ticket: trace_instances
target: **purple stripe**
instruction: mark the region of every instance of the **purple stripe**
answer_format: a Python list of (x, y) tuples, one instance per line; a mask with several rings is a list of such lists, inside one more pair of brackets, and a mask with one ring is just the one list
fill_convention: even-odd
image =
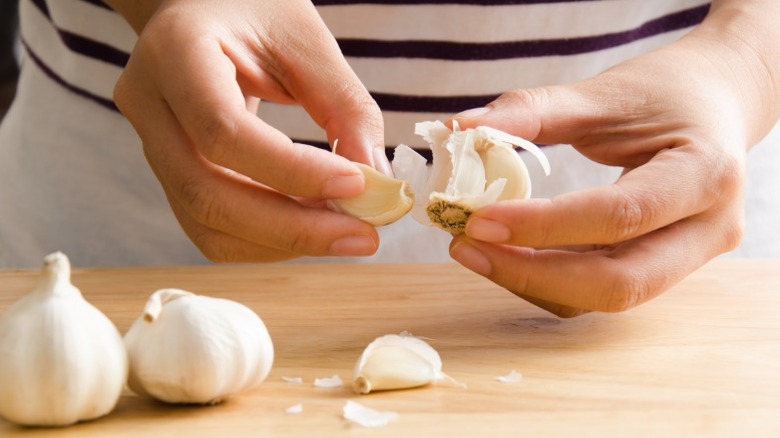
[(56, 29), (65, 45), (72, 51), (94, 59), (99, 60), (124, 68), (128, 61), (130, 56), (128, 53), (111, 46), (61, 29)]
[[(66, 46), (72, 51), (94, 59), (99, 60), (124, 68), (129, 58), (129, 54), (123, 51), (101, 42), (90, 39), (59, 28), (52, 20), (48, 7), (45, 0), (31, 0), (32, 3), (44, 14), (55, 29)], [(102, 3), (97, 0), (83, 0), (93, 4)]]
[(106, 9), (112, 10), (111, 7), (104, 3), (103, 1), (99, 0), (80, 0), (86, 3), (92, 4), (92, 5)]
[(44, 15), (51, 20), (51, 17), (50, 12), (46, 3), (46, 0), (30, 0), (41, 12)]
[[(323, 142), (318, 140), (292, 139), (293, 142), (311, 146), (328, 151), (331, 151), (330, 145), (326, 142)], [(432, 162), (432, 151), (427, 148), (412, 148), (417, 152), (424, 157), (425, 157), (428, 162)], [(392, 161), (394, 154), (394, 150), (395, 146), (385, 146), (385, 154), (390, 161)]]
[(417, 58), (451, 60), (489, 60), (564, 55), (574, 55), (608, 49), (667, 32), (688, 28), (701, 22), (709, 10), (709, 6), (705, 5), (665, 16), (649, 21), (638, 27), (628, 31), (578, 38), (515, 41), (495, 43), (462, 43), (439, 41), (410, 40), (402, 41), (384, 41), (361, 39), (339, 39), (338, 42), (344, 55), (348, 57), (401, 58)]
[[(330, 152), (330, 145), (326, 142), (314, 140), (309, 140), (293, 139), (294, 143), (298, 143), (313, 146)], [(413, 148), (413, 150), (420, 154), (426, 159), (429, 164), (433, 162), (432, 150), (428, 148)], [(385, 154), (388, 160), (392, 161), (394, 157), (394, 152), (395, 146), (386, 145), (385, 148)], [(537, 146), (541, 147), (550, 146), (544, 144), (537, 144)]]
[(27, 41), (22, 40), (23, 45), (29, 58), (51, 79), (58, 84), (62, 86), (69, 91), (77, 95), (92, 101), (110, 110), (120, 112), (113, 101), (85, 90), (70, 83), (60, 76), (52, 69), (44, 63), (42, 59), (34, 53), (26, 42)]
[(454, 96), (438, 97), (440, 96), (416, 96), (392, 94), (380, 93), (370, 93), (382, 110), (387, 111), (412, 112), (447, 113), (455, 113), (472, 108), (482, 107), (496, 99), (499, 96), (494, 94), (488, 95), (476, 95)]
[[(416, 58), (454, 60), (490, 60), (561, 55), (572, 55), (586, 53), (615, 47), (666, 32), (683, 29), (700, 23), (709, 10), (709, 5), (689, 9), (652, 20), (632, 30), (608, 34), (577, 38), (516, 41), (493, 43), (458, 43), (454, 42), (410, 40), (402, 41), (384, 41), (365, 39), (339, 39), (338, 42), (344, 55), (350, 57), (395, 58)], [(122, 67), (126, 66), (130, 54), (105, 44), (56, 28), (65, 44), (74, 52)], [(44, 0), (31, 0), (50, 19), (49, 12)], [(99, 0), (81, 0), (90, 3), (99, 3)]]

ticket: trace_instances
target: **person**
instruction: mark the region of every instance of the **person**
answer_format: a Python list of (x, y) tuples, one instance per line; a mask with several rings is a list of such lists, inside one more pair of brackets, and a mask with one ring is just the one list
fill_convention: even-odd
[[(21, 0), (22, 36), (30, 62), (24, 63), (17, 98), (0, 132), (1, 261), (6, 266), (32, 265), (51, 246), (73, 253), (80, 264), (143, 264), (204, 262), (181, 232), (211, 261), (265, 262), (305, 258), (368, 256), (373, 260), (452, 258), (523, 298), (562, 317), (593, 311), (622, 311), (653, 298), (714, 257), (729, 251), (775, 256), (780, 254), (780, 241), (772, 225), (780, 215), (776, 202), (777, 172), (773, 172), (780, 83), (780, 40), (774, 23), (780, 16), (780, 5), (770, 0), (662, 1), (649, 3), (598, 1), (471, 1), (429, 2), (261, 0), (135, 2), (86, 0), (63, 2)], [(452, 236), (403, 221), (384, 230), (316, 206), (316, 199), (356, 196), (365, 187), (354, 160), (388, 172), (385, 144), (421, 144), (411, 134), (415, 120), (455, 119), (462, 128), (489, 125), (542, 144), (554, 168), (550, 179), (531, 166), (535, 198), (497, 203), (475, 212), (462, 235)], [(339, 139), (338, 155), (324, 150)], [(766, 137), (768, 144), (746, 152)]]

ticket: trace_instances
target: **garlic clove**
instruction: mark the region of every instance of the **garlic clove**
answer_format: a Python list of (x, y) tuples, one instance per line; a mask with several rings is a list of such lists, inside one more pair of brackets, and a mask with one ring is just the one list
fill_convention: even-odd
[(516, 151), (510, 147), (506, 146), (489, 147), (484, 154), (484, 165), (486, 176), (486, 180), (488, 184), (503, 178), (506, 182), (497, 200), (525, 199), (529, 197), (531, 192), (531, 184), (529, 172)]
[(15, 303), (0, 316), (0, 415), (17, 424), (43, 426), (62, 426), (100, 417), (112, 411), (119, 399), (127, 376), (128, 367), (127, 356), (118, 330), (106, 316), (84, 299), (79, 289), (72, 285), (70, 279), (70, 262), (64, 254), (58, 252), (46, 256), (39, 283), (35, 290)]
[(506, 180), (502, 178), (493, 181), (484, 192), (467, 195), (455, 196), (437, 192), (431, 193), (426, 209), (428, 217), (430, 223), (449, 232), (456, 233), (464, 232), (466, 222), (473, 212), (482, 207), (498, 201), (505, 188)]
[(372, 391), (410, 388), (422, 386), (448, 377), (442, 372), (442, 364), (439, 354), (427, 343), (421, 339), (408, 334), (396, 335), (392, 334), (379, 337), (369, 344), (363, 352), (355, 367), (353, 382), (353, 390), (357, 393), (366, 394)]
[(550, 175), (551, 169), (550, 164), (544, 152), (535, 144), (527, 140), (487, 126), (480, 126), (475, 129), (480, 132), (482, 137), (486, 139), (493, 144), (497, 144), (504, 143), (508, 145), (513, 145), (521, 148), (527, 151), (539, 161), (546, 175)]
[[(500, 200), (521, 199), (531, 197), (531, 183), (528, 171), (523, 161), (514, 149), (515, 145), (530, 152), (541, 164), (546, 174), (550, 173), (550, 165), (543, 152), (531, 142), (495, 129), (483, 126), (472, 129), (461, 130), (455, 121), (451, 130), (440, 121), (416, 123), (415, 132), (429, 142), (433, 155), (433, 167), (424, 192), (416, 192), (419, 198), (428, 198), (424, 208), (421, 201), (417, 203), (412, 213), (414, 218), (424, 224), (433, 225), (453, 233), (463, 232), (469, 216), (477, 209)], [(419, 166), (416, 161), (406, 157), (406, 161)], [(404, 153), (417, 153), (412, 150)]]
[(365, 176), (365, 188), (362, 194), (355, 197), (328, 200), (328, 206), (333, 210), (353, 216), (375, 226), (387, 225), (398, 220), (411, 210), (414, 203), (414, 194), (406, 181), (390, 177), (362, 163), (355, 163)]
[(217, 403), (232, 395), (255, 388), (264, 381), (270, 371), (274, 356), (273, 344), (264, 323), (257, 314), (247, 307), (234, 301), (203, 296), (177, 289), (161, 289), (152, 294), (145, 307), (143, 315), (134, 322), (124, 338), (130, 360), (130, 373), (127, 384), (134, 392), (171, 403)]

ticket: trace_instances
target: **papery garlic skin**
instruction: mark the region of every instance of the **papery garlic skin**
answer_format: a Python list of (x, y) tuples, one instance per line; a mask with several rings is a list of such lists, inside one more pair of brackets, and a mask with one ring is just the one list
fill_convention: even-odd
[(442, 372), (442, 361), (437, 351), (423, 340), (408, 334), (395, 335), (391, 334), (379, 337), (367, 346), (355, 366), (353, 382), (353, 389), (356, 393), (366, 394), (372, 391), (412, 388), (422, 386), (448, 377)]
[(103, 416), (112, 411), (120, 397), (128, 372), (127, 357), (120, 333), (107, 317), (84, 299), (79, 289), (70, 283), (70, 262), (64, 254), (58, 252), (46, 256), (39, 284), (33, 291), (15, 303), (0, 316), (0, 415), (10, 421), (22, 425), (49, 426), (62, 426)]
[(152, 294), (146, 305), (144, 314), (133, 323), (124, 338), (130, 361), (129, 387), (136, 393), (171, 403), (217, 403), (232, 395), (255, 388), (265, 380), (271, 369), (274, 357), (273, 343), (265, 325), (258, 315), (246, 306), (234, 301), (197, 295), (178, 289), (161, 289)]
[(329, 200), (327, 204), (332, 210), (347, 214), (362, 220), (374, 226), (381, 226), (389, 224), (398, 220), (411, 210), (414, 202), (414, 194), (409, 185), (406, 181), (390, 177), (362, 163), (354, 163), (365, 176), (365, 189), (361, 194), (355, 197)]
[[(451, 130), (440, 121), (417, 123), (415, 132), (429, 142), (433, 153), (433, 169), (424, 190), (419, 191), (415, 188), (418, 198), (426, 198), (425, 217), (415, 209), (412, 214), (421, 223), (437, 226), (447, 231), (457, 233), (464, 231), (466, 221), (472, 212), (486, 205), (503, 200), (529, 198), (531, 193), (531, 182), (527, 168), (513, 146), (518, 146), (528, 151), (540, 161), (546, 174), (550, 172), (549, 163), (541, 150), (531, 142), (495, 129), (483, 126), (472, 129), (460, 130), (455, 121)], [(421, 171), (406, 167), (395, 173), (400, 178), (410, 178)]]

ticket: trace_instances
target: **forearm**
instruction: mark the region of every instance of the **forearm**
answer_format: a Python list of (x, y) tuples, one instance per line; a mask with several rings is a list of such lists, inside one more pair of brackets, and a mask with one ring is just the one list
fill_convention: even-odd
[(780, 3), (776, 0), (714, 0), (708, 16), (702, 24), (680, 42), (687, 44), (700, 44), (702, 50), (706, 50), (711, 62), (735, 88), (736, 103), (742, 106), (748, 147), (760, 140), (777, 122), (780, 115), (780, 29), (777, 25), (780, 20)]

